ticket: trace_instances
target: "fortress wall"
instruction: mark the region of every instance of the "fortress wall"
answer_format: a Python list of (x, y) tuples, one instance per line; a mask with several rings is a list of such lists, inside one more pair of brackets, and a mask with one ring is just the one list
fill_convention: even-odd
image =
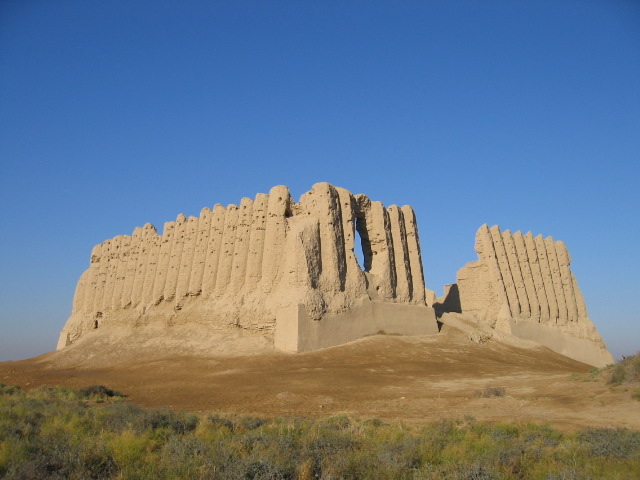
[[(488, 311), (492, 304), (492, 293), (490, 290), (492, 284), (489, 279), (489, 269), (486, 263), (479, 261), (469, 263), (463, 268), (458, 271), (457, 280), (457, 284), (459, 289), (460, 309), (474, 318), (478, 321), (484, 321)], [(433, 303), (439, 303), (436, 298)], [(495, 321), (489, 325), (494, 326)], [(490, 323), (487, 319), (486, 323)]]
[(497, 258), (501, 276), (504, 286), (508, 302), (509, 310), (512, 316), (517, 316), (520, 312), (520, 307), (513, 277), (512, 271), (509, 264), (506, 251), (500, 230), (498, 226), (494, 226), (490, 228), (490, 232), (496, 257)]
[(531, 272), (536, 294), (538, 300), (540, 313), (539, 318), (540, 323), (548, 323), (550, 318), (550, 309), (547, 297), (541, 268), (537, 250), (536, 243), (531, 232), (529, 232), (523, 236), (525, 244), (528, 262)]
[(152, 243), (157, 235), (155, 227), (148, 222), (143, 228), (138, 254), (138, 258), (134, 281), (132, 286), (131, 301), (132, 306), (135, 307), (141, 303), (143, 290)]
[(120, 251), (120, 255), (116, 272), (116, 277), (112, 300), (112, 308), (118, 310), (121, 306), (122, 293), (124, 287), (129, 256), (130, 256), (131, 242), (132, 238), (127, 235), (123, 235), (121, 240)]
[[(415, 214), (411, 207), (385, 206), (326, 183), (318, 183), (295, 204), (285, 186), (275, 186), (268, 195), (259, 193), (254, 200), (243, 198), (240, 204), (202, 209), (199, 217), (178, 216), (175, 221), (165, 223), (161, 236), (151, 224), (135, 228), (131, 236), (123, 235), (107, 240), (93, 249), (90, 267), (79, 279), (72, 314), (60, 337), (60, 348), (75, 341), (86, 329), (110, 328), (157, 323), (168, 325), (193, 321), (219, 328), (234, 326), (250, 330), (275, 329), (277, 311), (290, 305), (301, 305), (310, 319), (320, 321), (330, 315), (347, 314), (363, 299), (424, 307), (424, 284)], [(355, 254), (356, 228), (360, 234), (365, 255), (365, 269), (361, 269)]]
[(149, 300), (148, 305), (158, 305), (164, 298), (164, 292), (173, 243), (173, 237), (175, 229), (175, 222), (166, 222), (164, 225), (163, 233), (157, 241), (157, 246), (158, 250), (157, 257), (157, 265), (153, 282), (153, 286)]
[(365, 269), (375, 278), (377, 293), (382, 300), (391, 300), (395, 298), (396, 282), (396, 276), (392, 235), (390, 229), (390, 222), (388, 213), (381, 202), (370, 201), (366, 196), (361, 196), (358, 200), (361, 220), (358, 230), (366, 245), (363, 249), (365, 256)]
[(108, 267), (108, 262), (111, 249), (112, 239), (103, 242), (99, 262), (97, 263), (98, 269), (95, 277), (93, 305), (92, 311), (99, 312), (102, 310), (102, 297), (103, 299)]
[(578, 313), (570, 268), (570, 258), (565, 244), (561, 241), (555, 242), (556, 255), (558, 260), (562, 285), (567, 308), (568, 321), (573, 322), (578, 321)]
[(479, 260), (466, 265), (458, 273), (458, 287), (462, 313), (470, 315), (488, 325), (526, 339), (538, 342), (567, 356), (598, 366), (614, 361), (586, 313), (584, 301), (570, 270), (570, 257), (564, 243), (554, 241), (552, 237), (533, 236), (530, 232), (523, 236), (519, 231), (512, 235), (508, 230), (502, 233), (497, 226), (489, 228), (484, 224), (478, 231), (476, 238), (476, 248)]
[(165, 301), (167, 301), (175, 299), (178, 277), (181, 264), (183, 248), (185, 239), (185, 234), (187, 219), (185, 215), (181, 214), (176, 218), (174, 234), (172, 240), (171, 253), (169, 259), (168, 271), (166, 277), (163, 297)]
[(270, 190), (267, 209), (267, 214), (264, 241), (264, 245), (262, 267), (262, 288), (265, 293), (271, 292), (275, 287), (283, 275), (282, 260), (286, 234), (286, 215), (290, 210), (291, 198), (288, 188), (284, 186), (275, 186)]
[(404, 219), (401, 209), (395, 205), (391, 205), (387, 209), (390, 221), (390, 227), (392, 239), (394, 256), (394, 263), (396, 270), (396, 294), (395, 298), (400, 302), (407, 303), (411, 302), (412, 284), (411, 273)]
[[(89, 268), (78, 280), (72, 314), (61, 333), (58, 348), (63, 348), (89, 331), (122, 326), (168, 325), (193, 322), (219, 329), (232, 326), (255, 332), (276, 330), (276, 343), (287, 350), (294, 343), (297, 350), (322, 348), (383, 330), (402, 333), (433, 332), (433, 310), (425, 306), (424, 278), (415, 214), (410, 207), (386, 206), (361, 194), (355, 195), (326, 183), (318, 183), (295, 204), (286, 186), (274, 186), (268, 195), (259, 193), (254, 200), (243, 198), (239, 206), (204, 208), (199, 217), (178, 216), (175, 222), (167, 222), (161, 237), (150, 223), (135, 229), (131, 236), (121, 235), (105, 241), (93, 248)], [(478, 259), (458, 271), (459, 307), (464, 315), (469, 315), (495, 329), (536, 341), (570, 357), (600, 364), (612, 358), (588, 317), (586, 305), (570, 267), (571, 259), (565, 245), (552, 239), (482, 225), (475, 236)], [(360, 236), (364, 257), (364, 269), (359, 266), (355, 253), (356, 229)]]
[(76, 287), (73, 301), (72, 310), (72, 314), (80, 314), (83, 310), (85, 297), (87, 289), (87, 280), (90, 274), (90, 270), (86, 270), (81, 276)]
[(117, 266), (120, 254), (121, 236), (117, 236), (112, 239), (105, 269), (105, 277), (104, 290), (102, 300), (102, 304), (100, 310), (104, 312), (111, 307), (111, 302), (113, 295), (116, 279)]
[(546, 294), (549, 307), (549, 322), (556, 323), (559, 317), (559, 311), (558, 304), (551, 274), (551, 271), (546, 249), (546, 245), (541, 234), (534, 238), (544, 286), (544, 290)]
[(138, 257), (141, 247), (143, 231), (142, 227), (136, 227), (131, 236), (131, 241), (125, 274), (125, 276), (120, 303), (121, 308), (129, 307), (132, 303), (132, 294), (138, 261)]
[(557, 260), (554, 241), (552, 237), (547, 237), (545, 240), (545, 244), (552, 282), (558, 306), (558, 313), (557, 322), (563, 324), (567, 322), (567, 310), (564, 291), (563, 290), (558, 260)]
[(206, 255), (208, 248), (212, 214), (210, 208), (206, 207), (201, 210), (198, 225), (197, 237), (194, 248), (192, 270), (189, 281), (188, 291), (188, 295), (194, 296), (199, 295), (202, 291), (202, 285), (206, 259)]
[(202, 294), (206, 297), (213, 295), (216, 283), (218, 264), (220, 255), (225, 222), (226, 210), (222, 205), (216, 204), (213, 209), (210, 229), (208, 246), (205, 258), (205, 264), (203, 273), (202, 288)]
[(519, 307), (519, 313), (524, 316), (529, 317), (531, 316), (531, 311), (528, 297), (519, 258), (511, 231), (507, 230), (502, 233), (502, 237), (506, 252), (510, 271), (511, 271), (517, 296)]
[(346, 260), (342, 219), (339, 196), (335, 188), (327, 183), (318, 183), (313, 186), (311, 190), (302, 196), (299, 203), (301, 211), (311, 217), (317, 218), (319, 227), (320, 239), (321, 270), (319, 281), (319, 289), (329, 294), (343, 291), (346, 280)]
[(90, 257), (90, 267), (83, 275), (84, 279), (83, 298), (80, 307), (80, 312), (84, 314), (91, 314), (93, 311), (93, 300), (95, 293), (95, 276), (97, 272), (96, 263), (99, 259), (102, 246), (102, 243), (93, 247)]
[(252, 218), (253, 200), (245, 197), (241, 201), (239, 208), (238, 217), (232, 262), (230, 280), (228, 291), (233, 294), (237, 294), (241, 290), (244, 285), (247, 263)]
[(341, 214), (345, 260), (346, 278), (343, 288), (351, 293), (354, 298), (362, 297), (366, 292), (366, 282), (363, 270), (358, 263), (355, 252), (355, 242), (356, 212), (357, 204), (354, 196), (348, 190), (338, 187), (334, 187), (338, 194), (339, 198)]
[(185, 237), (176, 287), (176, 298), (178, 302), (189, 294), (189, 287), (194, 259), (196, 244), (198, 237), (198, 228), (199, 218), (191, 216), (187, 220), (185, 231)]
[(140, 303), (141, 308), (146, 309), (146, 308), (155, 304), (153, 300), (154, 290), (154, 285), (156, 279), (162, 244), (162, 237), (157, 234), (149, 235), (148, 244), (149, 251), (147, 259), (147, 265), (142, 285), (142, 289)]
[(420, 244), (415, 213), (411, 206), (405, 205), (402, 208), (406, 234), (410, 268), (411, 284), (411, 295), (412, 303), (421, 305), (425, 303), (425, 283), (423, 271)]
[(112, 300), (114, 310), (131, 304), (132, 295), (139, 256), (141, 251), (144, 232), (143, 227), (139, 227), (138, 229), (134, 229), (134, 231), (129, 239), (129, 247), (124, 251), (120, 261), (123, 263), (121, 273), (123, 277), (121, 281), (115, 280), (120, 294), (116, 295), (116, 291), (114, 288), (114, 296)]
[[(582, 315), (579, 311), (578, 300), (573, 276), (570, 270), (570, 257), (564, 243), (554, 241), (552, 237), (543, 239), (541, 235), (534, 238), (530, 232), (523, 236), (520, 231), (512, 235), (508, 230), (502, 233), (496, 225), (490, 229), (483, 225), (477, 233), (476, 247), (480, 262), (485, 265), (487, 273), (497, 264), (496, 275), (484, 274), (476, 280), (480, 282), (496, 284), (484, 290), (497, 290), (505, 292), (497, 301), (509, 304), (509, 311), (512, 318), (534, 318), (542, 323), (565, 324), (586, 317), (586, 308), (582, 307)], [(462, 284), (468, 281), (468, 272), (461, 268)], [(485, 308), (495, 301), (485, 294)], [(463, 302), (467, 293), (460, 289)], [(477, 263), (473, 262), (469, 268), (478, 268)]]
[(508, 304), (490, 232), (487, 226), (483, 225), (476, 233), (475, 248), (479, 258), (478, 261), (469, 263), (459, 270), (457, 276), (458, 291), (461, 310), (478, 320), (486, 323), (495, 328), (501, 305)]
[(585, 302), (580, 289), (579, 289), (575, 275), (571, 274), (572, 278), (572, 282), (578, 313), (578, 319), (581, 320), (587, 318), (587, 311)]
[(292, 305), (278, 312), (274, 344), (278, 349), (289, 352), (306, 352), (338, 345), (367, 336), (374, 335), (382, 329), (388, 334), (403, 335), (433, 335), (439, 333), (433, 309), (423, 306), (397, 303), (373, 302), (367, 298), (355, 306), (347, 313), (328, 314), (320, 321), (315, 321), (309, 317), (302, 305)]
[[(488, 266), (487, 271), (487, 276), (481, 279), (490, 281), (488, 287), (481, 288), (488, 296), (486, 318), (491, 319), (491, 325), (502, 329), (506, 329), (505, 319), (510, 317), (511, 313), (511, 309), (503, 275), (494, 243), (492, 233), (486, 225), (479, 229), (476, 239), (476, 249), (480, 248), (483, 256)], [(461, 296), (463, 292), (458, 292)]]
[(238, 207), (233, 204), (227, 205), (222, 237), (215, 284), (214, 295), (217, 297), (221, 297), (227, 289), (229, 282), (233, 260), (236, 234), (238, 219)]
[(318, 191), (319, 195), (318, 201), (315, 206), (319, 221), (321, 262), (322, 268), (319, 287), (322, 291), (330, 294), (344, 291), (346, 282), (347, 268), (341, 205), (338, 193), (335, 188), (327, 183), (313, 185), (312, 191)]
[(247, 258), (245, 285), (245, 290), (250, 291), (255, 288), (262, 276), (262, 264), (265, 236), (266, 221), (269, 195), (258, 193), (253, 203), (252, 215)]
[(520, 269), (521, 277), (524, 284), (526, 295), (529, 305), (529, 316), (537, 321), (540, 319), (540, 304), (536, 290), (536, 287), (532, 270), (532, 266), (528, 256), (527, 249), (524, 238), (521, 232), (519, 231), (512, 235), (513, 240)]
[[(318, 287), (320, 282), (322, 260), (320, 254), (321, 246), (320, 226), (318, 221), (310, 217), (301, 216), (289, 222), (285, 247), (287, 254), (285, 258), (283, 283), (292, 289), (289, 293), (294, 294)], [(305, 303), (305, 298), (297, 297), (293, 304)]]

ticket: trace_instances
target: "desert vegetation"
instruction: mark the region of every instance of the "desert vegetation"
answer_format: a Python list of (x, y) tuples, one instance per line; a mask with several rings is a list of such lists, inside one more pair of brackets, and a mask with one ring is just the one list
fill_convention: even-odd
[(476, 397), (481, 398), (489, 398), (502, 397), (506, 395), (506, 390), (504, 387), (494, 386), (485, 386), (483, 390), (476, 392)]
[(625, 357), (619, 362), (613, 365), (606, 367), (602, 372), (606, 374), (607, 382), (611, 385), (619, 385), (626, 384), (638, 386), (640, 383), (640, 354), (636, 354), (636, 355)]
[(576, 374), (572, 375), (572, 380), (598, 382), (604, 380), (611, 388), (622, 387), (626, 392), (630, 390), (633, 398), (640, 401), (640, 354), (624, 357), (621, 361), (607, 366), (601, 369), (597, 368), (592, 369), (588, 375), (580, 375)]
[(119, 394), (105, 387), (94, 386), (80, 390), (42, 387), (29, 390), (0, 385), (0, 477), (7, 479), (368, 479), (500, 479), (515, 478), (538, 479), (640, 479), (640, 432), (623, 429), (596, 429), (567, 434), (541, 424), (492, 424), (476, 422), (471, 416), (427, 425), (409, 425), (341, 416), (323, 419), (293, 418), (262, 418), (212, 414), (198, 415), (168, 410), (143, 409), (130, 403)]

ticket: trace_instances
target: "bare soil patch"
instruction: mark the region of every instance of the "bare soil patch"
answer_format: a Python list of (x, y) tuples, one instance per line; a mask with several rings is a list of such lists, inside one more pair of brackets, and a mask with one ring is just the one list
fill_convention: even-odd
[[(99, 384), (120, 391), (135, 403), (149, 407), (167, 406), (178, 410), (246, 414), (261, 416), (304, 416), (319, 417), (345, 414), (422, 423), (457, 417), (472, 416), (481, 421), (547, 422), (561, 428), (610, 427), (640, 428), (640, 405), (623, 386), (612, 387), (603, 380), (587, 381), (591, 367), (545, 349), (524, 349), (494, 341), (477, 344), (458, 331), (451, 330), (438, 335), (420, 337), (374, 336), (342, 346), (304, 354), (287, 354), (272, 352), (233, 357), (176, 355), (161, 357), (140, 352), (138, 356), (123, 358), (119, 364), (107, 366), (69, 366), (62, 352), (47, 354), (24, 361), (0, 363), (0, 382), (29, 388), (44, 385), (58, 385), (78, 388)], [(477, 395), (488, 387), (504, 388), (504, 395), (490, 397)]]

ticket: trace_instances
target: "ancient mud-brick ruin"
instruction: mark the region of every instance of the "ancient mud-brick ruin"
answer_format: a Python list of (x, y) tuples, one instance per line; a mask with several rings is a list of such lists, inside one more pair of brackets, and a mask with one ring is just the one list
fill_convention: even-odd
[[(161, 236), (151, 224), (135, 229), (132, 236), (118, 236), (94, 247), (90, 267), (80, 278), (74, 299), (72, 315), (60, 335), (58, 350), (73, 343), (88, 332), (101, 329), (142, 326), (154, 323), (172, 325), (194, 322), (217, 329), (236, 328), (273, 335), (275, 347), (287, 351), (305, 351), (336, 345), (382, 331), (392, 334), (437, 334), (437, 324), (433, 310), (425, 305), (425, 290), (415, 214), (410, 206), (386, 208), (380, 203), (325, 183), (318, 183), (295, 204), (285, 186), (274, 187), (269, 194), (258, 194), (254, 200), (243, 198), (239, 206), (204, 208), (199, 218), (180, 215), (175, 222), (167, 222)], [(364, 271), (359, 265), (354, 252), (355, 229), (361, 235), (364, 257)]]
[[(482, 226), (475, 240), (479, 259), (459, 270), (457, 284), (448, 287), (446, 299), (437, 303), (425, 288), (418, 231), (414, 212), (411, 207), (388, 206), (326, 183), (318, 183), (296, 203), (285, 186), (276, 186), (267, 194), (258, 194), (255, 199), (243, 198), (239, 204), (202, 209), (200, 217), (178, 216), (175, 222), (166, 223), (161, 236), (151, 224), (135, 229), (132, 235), (117, 236), (93, 248), (89, 269), (81, 275), (74, 298), (72, 314), (61, 332), (58, 349), (82, 343), (81, 339), (126, 331), (131, 339), (147, 331), (164, 338), (175, 337), (180, 326), (197, 325), (201, 344), (216, 332), (234, 331), (267, 339), (272, 348), (296, 353), (333, 346), (378, 333), (414, 335), (438, 334), (434, 303), (444, 323), (449, 315), (458, 315), (467, 323), (534, 342), (591, 365), (601, 366), (614, 361), (588, 317), (584, 301), (570, 268), (570, 258), (564, 243)], [(360, 266), (354, 251), (357, 233), (360, 237), (365, 264)]]
[(469, 317), (492, 328), (521, 338), (535, 341), (569, 357), (594, 365), (605, 365), (614, 361), (588, 316), (584, 300), (575, 278), (570, 269), (571, 258), (565, 244), (550, 237), (533, 236), (531, 232), (524, 235), (520, 232), (512, 233), (508, 230), (501, 232), (498, 226), (483, 225), (477, 232), (475, 246), (479, 259), (459, 270), (456, 284), (459, 297), (459, 310)]

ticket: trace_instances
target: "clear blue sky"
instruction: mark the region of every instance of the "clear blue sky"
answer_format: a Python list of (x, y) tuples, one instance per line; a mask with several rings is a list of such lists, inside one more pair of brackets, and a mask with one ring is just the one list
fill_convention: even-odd
[(553, 236), (567, 243), (591, 317), (615, 356), (640, 350), (640, 250), (640, 2), (623, 0), (246, 2), (232, 1), (3, 0), (0, 4), (0, 204), (3, 226), (0, 232), (0, 360), (19, 359), (52, 350), (70, 311), (75, 285), (95, 244), (151, 221), (158, 229), (181, 213), (198, 216), (201, 207), (233, 203), (279, 184), (288, 185), (296, 199), (316, 182), (327, 181), (389, 204), (411, 204), (418, 215), (427, 285), (441, 294), (444, 283), (454, 283), (457, 269), (475, 259), (474, 234), (482, 223)]

